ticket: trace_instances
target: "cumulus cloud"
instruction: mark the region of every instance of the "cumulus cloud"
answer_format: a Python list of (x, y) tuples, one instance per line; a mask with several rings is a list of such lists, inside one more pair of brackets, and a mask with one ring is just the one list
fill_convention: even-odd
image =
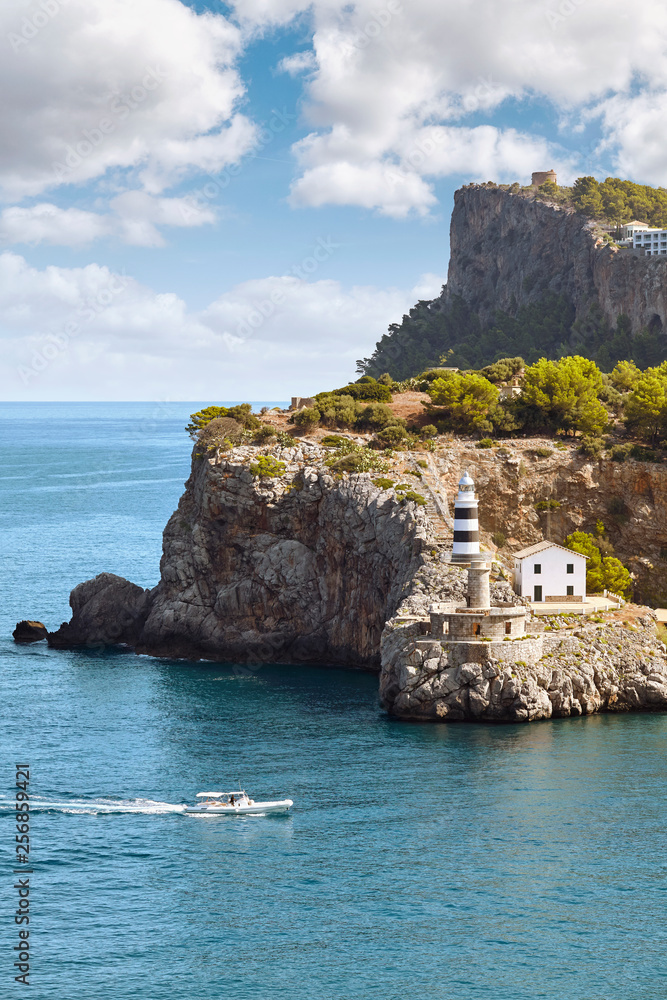
[(437, 276), (424, 275), (413, 288), (343, 287), (340, 282), (314, 276), (312, 281), (286, 274), (242, 282), (199, 312), (190, 310), (184, 300), (175, 294), (159, 294), (131, 278), (94, 263), (82, 268), (31, 268), (21, 256), (8, 252), (0, 255), (0, 326), (3, 343), (0, 366), (6, 398), (17, 399), (173, 399), (286, 398), (341, 384), (353, 376), (356, 358), (371, 352), (377, 339), (427, 290), (437, 290)]
[[(295, 148), (301, 171), (291, 190), (293, 205), (356, 204), (391, 215), (425, 214), (434, 202), (432, 179), (461, 173), (477, 179), (527, 180), (534, 168), (555, 166), (566, 181), (578, 172), (577, 157), (535, 135), (465, 122), (468, 115), (491, 112), (510, 98), (519, 102), (537, 98), (549, 101), (572, 128), (592, 114), (602, 116), (607, 145), (623, 173), (642, 171), (647, 179), (665, 184), (667, 171), (659, 151), (667, 79), (667, 8), (658, 0), (648, 0), (630, 12), (625, 0), (606, 0), (603, 18), (597, 5), (581, 0), (536, 2), (524, 0), (502, 5), (493, 0), (409, 0), (355, 0), (313, 0), (309, 7), (312, 24), (312, 52), (282, 64), (289, 72), (307, 65), (305, 116), (314, 131)], [(304, 14), (305, 4), (289, 0), (238, 0), (236, 11), (246, 29), (250, 21), (262, 30)], [(438, 127), (443, 141), (435, 154), (419, 158), (419, 136)], [(398, 171), (403, 183), (386, 181)]]
[(281, 72), (287, 73), (291, 76), (296, 76), (301, 73), (315, 68), (318, 64), (312, 51), (306, 50), (283, 58), (279, 63), (278, 67)]
[(290, 199), (292, 205), (320, 206), (326, 204), (348, 205), (353, 204), (370, 209), (379, 209), (383, 214), (401, 219), (413, 211), (424, 216), (437, 200), (429, 185), (413, 170), (407, 172), (395, 164), (383, 162), (352, 164), (342, 160), (310, 168), (292, 185)]
[(110, 203), (111, 212), (104, 214), (70, 208), (64, 209), (50, 203), (40, 203), (26, 208), (15, 206), (7, 208), (0, 214), (0, 242), (7, 244), (43, 244), (74, 247), (82, 247), (102, 238), (113, 236), (130, 245), (150, 247), (164, 246), (166, 242), (159, 227), (194, 227), (215, 222), (217, 214), (212, 206), (194, 201), (190, 198), (154, 197), (142, 191), (129, 191), (112, 199)]
[(142, 0), (138, 5), (119, 0), (50, 0), (21, 10), (11, 3), (0, 6), (0, 35), (9, 42), (0, 64), (0, 89), (12, 97), (0, 104), (0, 132), (12, 140), (0, 145), (0, 190), (8, 199), (33, 196), (60, 185), (85, 182), (118, 168), (140, 171), (143, 185), (156, 194), (192, 169), (216, 170), (237, 161), (254, 146), (255, 126), (236, 109), (245, 89), (236, 66), (243, 44), (240, 29), (218, 14), (198, 15), (178, 0)]
[(129, 191), (113, 199), (109, 205), (118, 217), (117, 227), (124, 242), (140, 246), (163, 246), (165, 241), (157, 226), (167, 226), (184, 228), (195, 227), (215, 222), (217, 214), (211, 205), (196, 203), (188, 198), (166, 197), (153, 197), (146, 193), (138, 191)]
[(107, 218), (98, 214), (73, 208), (64, 209), (49, 203), (41, 203), (29, 208), (11, 207), (4, 210), (0, 215), (0, 242), (8, 244), (24, 243), (33, 245), (43, 243), (63, 246), (80, 247), (109, 234), (110, 226)]
[(601, 116), (605, 137), (602, 148), (610, 151), (618, 171), (622, 176), (632, 178), (641, 183), (667, 185), (667, 166), (664, 150), (667, 125), (667, 91), (662, 90), (657, 92), (648, 92), (632, 96), (617, 95), (602, 103), (595, 111)]

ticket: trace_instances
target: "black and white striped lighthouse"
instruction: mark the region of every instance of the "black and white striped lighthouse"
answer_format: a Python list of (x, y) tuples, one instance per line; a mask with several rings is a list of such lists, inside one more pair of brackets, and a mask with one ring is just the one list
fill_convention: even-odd
[(466, 471), (459, 482), (459, 490), (455, 503), (452, 563), (469, 563), (476, 558), (480, 558), (479, 538), (478, 507), (473, 480)]

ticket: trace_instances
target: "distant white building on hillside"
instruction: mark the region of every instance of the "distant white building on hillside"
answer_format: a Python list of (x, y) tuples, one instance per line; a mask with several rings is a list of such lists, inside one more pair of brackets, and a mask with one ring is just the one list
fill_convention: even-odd
[(640, 230), (636, 230), (633, 234), (633, 248), (643, 250), (645, 255), (667, 255), (667, 229), (647, 228)]
[(625, 224), (621, 228), (621, 235), (623, 239), (632, 238), (635, 233), (643, 232), (649, 229), (648, 224), (637, 220), (634, 220)]
[(586, 567), (587, 557), (550, 541), (543, 541), (514, 553), (514, 590), (519, 596), (526, 597), (535, 602), (583, 602), (586, 596)]

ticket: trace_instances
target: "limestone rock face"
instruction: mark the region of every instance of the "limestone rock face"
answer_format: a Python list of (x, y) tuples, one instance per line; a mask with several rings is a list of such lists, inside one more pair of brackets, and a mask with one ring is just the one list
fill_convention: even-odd
[(624, 623), (599, 625), (591, 623), (538, 635), (534, 641), (468, 645), (468, 653), (477, 659), (461, 662), (457, 650), (424, 634), (427, 621), (407, 623), (398, 618), (388, 623), (382, 638), (382, 669), (380, 677), (380, 702), (391, 715), (405, 720), (515, 722), (591, 714), (603, 711), (654, 711), (667, 709), (667, 653), (656, 633), (654, 614), (647, 609), (635, 624)]
[[(344, 665), (369, 670), (379, 670), (380, 640), (385, 621), (401, 606), (405, 613), (424, 613), (433, 600), (462, 602), (466, 573), (443, 563), (424, 509), (411, 502), (400, 504), (393, 493), (375, 486), (369, 473), (334, 479), (323, 464), (324, 449), (303, 445), (299, 448), (274, 449), (275, 456), (286, 463), (285, 475), (275, 479), (254, 479), (247, 466), (254, 453), (248, 447), (211, 459), (194, 456), (192, 473), (178, 508), (165, 529), (160, 583), (149, 593), (107, 573), (74, 589), (72, 596), (73, 619), (50, 638), (54, 646), (125, 642), (139, 651), (155, 655), (232, 660), (236, 662), (300, 662)], [(502, 597), (512, 599), (505, 586)]]
[(634, 251), (596, 245), (594, 224), (572, 211), (486, 185), (469, 185), (456, 192), (450, 232), (451, 256), (444, 299), (459, 295), (477, 310), (484, 321), (489, 321), (497, 309), (514, 316), (522, 305), (539, 301), (547, 291), (566, 296), (574, 305), (578, 319), (583, 319), (596, 301), (607, 320), (613, 325), (620, 314), (628, 315), (634, 334), (647, 327), (661, 329), (667, 328), (667, 257), (643, 257)]
[[(631, 459), (618, 463), (607, 458), (595, 459), (579, 454), (576, 442), (556, 448), (553, 441), (542, 439), (505, 441), (502, 449), (481, 450), (462, 440), (454, 440), (437, 460), (442, 482), (450, 482), (460, 468), (470, 468), (480, 497), (479, 516), (483, 540), (490, 546), (492, 532), (501, 531), (510, 541), (508, 546), (514, 550), (548, 538), (561, 544), (566, 535), (578, 530), (593, 532), (599, 520), (603, 523), (617, 557), (627, 564), (634, 577), (634, 596), (637, 601), (655, 607), (667, 607), (667, 465)], [(535, 505), (544, 500), (558, 502), (555, 509), (540, 512)], [(539, 456), (536, 449), (548, 449), (548, 457)]]
[(29, 644), (43, 640), (48, 637), (48, 632), (44, 624), (36, 621), (25, 620), (18, 623), (13, 633), (13, 637), (16, 643), (23, 644)]
[(70, 600), (73, 615), (71, 623), (63, 623), (58, 631), (48, 635), (49, 645), (55, 648), (102, 647), (119, 644), (136, 645), (148, 613), (151, 592), (143, 589), (114, 574), (102, 573), (93, 579), (78, 585), (71, 593)]

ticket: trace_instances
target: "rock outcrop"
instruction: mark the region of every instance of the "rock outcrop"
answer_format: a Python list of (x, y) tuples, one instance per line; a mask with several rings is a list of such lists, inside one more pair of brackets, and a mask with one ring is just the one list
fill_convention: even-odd
[(628, 316), (633, 335), (647, 328), (656, 332), (667, 328), (667, 257), (646, 257), (635, 251), (601, 244), (596, 235), (596, 225), (572, 210), (509, 191), (493, 185), (467, 185), (456, 192), (450, 230), (451, 252), (447, 283), (442, 298), (443, 303), (458, 295), (487, 323), (498, 309), (514, 317), (522, 306), (539, 302), (548, 291), (563, 296), (574, 305), (577, 320), (585, 321), (594, 303), (609, 324), (613, 326), (621, 314)]
[[(326, 464), (327, 449), (303, 441), (298, 447), (270, 449), (273, 458), (286, 463), (282, 475), (261, 479), (250, 471), (259, 449), (247, 445), (210, 458), (194, 452), (192, 471), (179, 506), (165, 529), (160, 583), (149, 592), (107, 572), (78, 586), (71, 594), (72, 620), (48, 636), (51, 646), (97, 648), (120, 644), (150, 655), (256, 663), (281, 662), (338, 665), (380, 672), (381, 702), (388, 712), (402, 719), (520, 721), (594, 712), (667, 708), (667, 659), (651, 612), (643, 608), (627, 621), (581, 622), (531, 620), (526, 637), (448, 644), (430, 633), (429, 608), (433, 603), (454, 608), (464, 603), (467, 571), (447, 562), (447, 542), (437, 535), (424, 506), (405, 500), (377, 474), (333, 475)], [(625, 523), (646, 540), (660, 530), (659, 466), (639, 474), (634, 463), (591, 463), (570, 450), (539, 454), (535, 442), (512, 443), (501, 451), (474, 449), (471, 443), (448, 441), (424, 474), (422, 490), (433, 490), (436, 464), (449, 484), (456, 482), (463, 464), (474, 463), (483, 528), (499, 530), (496, 517), (524, 543), (550, 533), (534, 506), (535, 498), (558, 494), (563, 500), (561, 533), (571, 527), (590, 527), (606, 499), (622, 490), (641, 499), (630, 502)], [(491, 603), (523, 603), (497, 575), (491, 584)], [(392, 457), (392, 476), (422, 475), (406, 468), (406, 455)], [(650, 477), (652, 505), (630, 484), (642, 476)]]
[(14, 641), (19, 644), (29, 644), (47, 639), (48, 633), (45, 625), (41, 622), (25, 620), (18, 623), (13, 633)]
[(667, 709), (667, 649), (656, 635), (654, 615), (644, 608), (634, 620), (550, 626), (551, 632), (542, 632), (543, 622), (533, 622), (534, 636), (518, 643), (508, 642), (506, 653), (498, 644), (470, 643), (470, 661), (460, 662), (446, 643), (428, 636), (429, 621), (407, 621), (399, 617), (388, 623), (383, 636), (380, 696), (383, 707), (396, 718), (426, 721), (462, 721), (517, 722), (591, 714), (604, 711), (654, 711)]
[(270, 479), (254, 478), (247, 463), (258, 452), (250, 446), (210, 459), (194, 455), (192, 473), (178, 508), (165, 529), (160, 583), (150, 593), (108, 573), (78, 586), (71, 594), (72, 620), (49, 638), (52, 645), (61, 647), (124, 643), (143, 653), (186, 658), (228, 659), (237, 662), (298, 662), (336, 664), (370, 670), (380, 669), (380, 638), (385, 622), (401, 606), (414, 613), (423, 612), (431, 600), (460, 600), (465, 582), (461, 572), (444, 564), (425, 511), (413, 502), (400, 503), (394, 492), (375, 485), (368, 473), (335, 478), (324, 465), (325, 449), (307, 446), (272, 449), (274, 457), (287, 463), (284, 475)]
[(122, 644), (135, 647), (138, 642), (150, 607), (151, 593), (114, 574), (102, 573), (93, 579), (80, 584), (70, 593), (70, 604), (73, 614), (71, 622), (62, 624), (58, 631), (48, 635), (49, 645), (55, 648), (70, 648), (81, 646), (102, 648), (111, 645)]

